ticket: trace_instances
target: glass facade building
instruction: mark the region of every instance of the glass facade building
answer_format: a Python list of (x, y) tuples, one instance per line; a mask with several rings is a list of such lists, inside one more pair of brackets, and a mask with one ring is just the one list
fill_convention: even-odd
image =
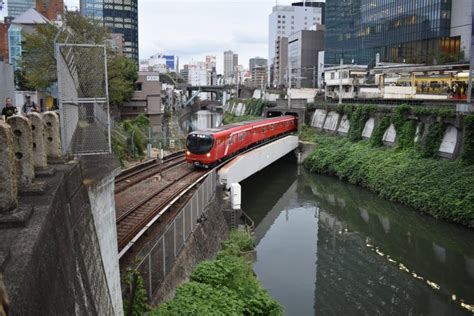
[(122, 34), (124, 39), (123, 51), (126, 56), (132, 58), (138, 63), (139, 52), (138, 47), (138, 0), (81, 0), (81, 14), (85, 16), (93, 18), (103, 22), (104, 26), (108, 28), (113, 33)]
[(35, 7), (37, 1), (33, 0), (8, 0), (8, 16), (17, 17), (19, 16), (25, 12), (29, 9)]
[(432, 63), (436, 61), (441, 54), (455, 55), (460, 52), (461, 37), (451, 37), (450, 33), (452, 0), (326, 0), (326, 7), (325, 64), (338, 64), (342, 57), (345, 63), (351, 63), (372, 65), (375, 63), (376, 53), (380, 53), (380, 62)]

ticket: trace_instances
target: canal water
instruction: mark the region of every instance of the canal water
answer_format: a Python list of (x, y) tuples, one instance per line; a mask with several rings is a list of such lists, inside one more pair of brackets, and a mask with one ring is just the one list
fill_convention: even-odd
[(284, 306), (286, 315), (469, 315), (469, 305), (474, 305), (474, 232), (459, 226), (442, 222), (401, 205), (385, 200), (366, 190), (330, 177), (310, 174), (292, 162), (282, 160), (242, 182), (242, 209), (256, 222), (257, 254), (254, 269), (264, 288)]
[(211, 128), (215, 128), (220, 126), (223, 118), (222, 114), (205, 110), (201, 110), (192, 114), (189, 120), (184, 122), (182, 128), (183, 131), (204, 131)]

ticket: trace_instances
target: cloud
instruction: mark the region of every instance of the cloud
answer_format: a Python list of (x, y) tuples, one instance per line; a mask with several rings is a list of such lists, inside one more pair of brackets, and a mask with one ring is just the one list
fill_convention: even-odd
[[(239, 54), (239, 63), (247, 67), (249, 58), (257, 56), (267, 57), (268, 53), (268, 17), (276, 0), (139, 0), (139, 42), (140, 58), (146, 58), (159, 52), (173, 54), (180, 56), (180, 66), (192, 60), (202, 60), (205, 55), (215, 55), (217, 59), (217, 68), (221, 73), (223, 66), (223, 51), (232, 50)], [(72, 6), (78, 6), (78, 0), (65, 0), (66, 4)], [(291, 2), (287, 0), (278, 0), (278, 4), (287, 4)]]

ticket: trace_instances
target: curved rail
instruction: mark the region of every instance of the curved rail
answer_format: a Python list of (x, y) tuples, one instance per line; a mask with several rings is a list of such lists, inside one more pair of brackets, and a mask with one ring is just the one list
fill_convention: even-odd
[[(236, 154), (221, 162), (213, 168), (207, 169), (194, 169), (187, 172), (163, 188), (155, 190), (152, 195), (144, 199), (135, 205), (128, 211), (117, 219), (117, 231), (119, 242), (119, 258), (121, 258), (145, 232), (171, 207), (187, 192), (193, 188), (211, 172), (222, 167), (240, 155), (279, 139), (288, 136), (288, 134), (283, 134), (251, 147)], [(153, 201), (157, 195), (166, 197), (158, 201)], [(154, 204), (152, 208), (147, 204)], [(180, 181), (182, 185), (177, 185)], [(132, 217), (136, 213), (136, 218)]]
[[(204, 174), (208, 172), (204, 170), (196, 170), (192, 169), (185, 173), (171, 183), (162, 188), (156, 190), (149, 196), (138, 203), (128, 210), (117, 219), (117, 227), (118, 245), (120, 251), (144, 228), (152, 218), (153, 218), (171, 201), (178, 195), (187, 188)], [(156, 199), (154, 198), (159, 195), (161, 199)]]
[(162, 164), (155, 160), (152, 164), (147, 163), (140, 165), (142, 167), (135, 167), (131, 170), (129, 172), (125, 171), (120, 174), (116, 177), (115, 186), (115, 193), (119, 193), (136, 184), (165, 170), (173, 167), (183, 162), (184, 160), (184, 151), (180, 151), (164, 158)]

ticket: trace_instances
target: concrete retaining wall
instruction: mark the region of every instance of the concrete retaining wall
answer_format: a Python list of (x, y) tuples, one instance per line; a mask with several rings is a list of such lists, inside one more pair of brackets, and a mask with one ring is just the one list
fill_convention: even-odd
[[(438, 152), (439, 156), (452, 160), (457, 159), (462, 151), (463, 137), (463, 123), (462, 116), (458, 116), (443, 119), (446, 129), (443, 139)], [(350, 122), (346, 114), (342, 116), (335, 111), (323, 109), (317, 109), (312, 113), (310, 120), (306, 123), (320, 130), (330, 133), (336, 133), (342, 136), (347, 136), (350, 129)], [(418, 143), (427, 136), (430, 125), (436, 122), (437, 119), (429, 116), (425, 117), (414, 117), (409, 117), (417, 122), (417, 126), (415, 142)], [(387, 113), (382, 111), (374, 113), (365, 123), (362, 133), (362, 138), (367, 140), (371, 138), (374, 132), (381, 120)], [(392, 123), (384, 133), (383, 138), (384, 145), (392, 147), (396, 145), (398, 132)], [(425, 129), (420, 128), (424, 123)]]
[(30, 216), (20, 227), (6, 229), (0, 225), (0, 243), (4, 256), (8, 258), (4, 266), (5, 283), (11, 300), (11, 315), (120, 315), (121, 311), (114, 304), (114, 300), (109, 292), (106, 272), (103, 264), (99, 241), (87, 189), (84, 184), (79, 163), (63, 165), (55, 165), (55, 176), (45, 180), (49, 188), (44, 194), (36, 196), (26, 196), (21, 198), (19, 208), (30, 209), (34, 206)]

